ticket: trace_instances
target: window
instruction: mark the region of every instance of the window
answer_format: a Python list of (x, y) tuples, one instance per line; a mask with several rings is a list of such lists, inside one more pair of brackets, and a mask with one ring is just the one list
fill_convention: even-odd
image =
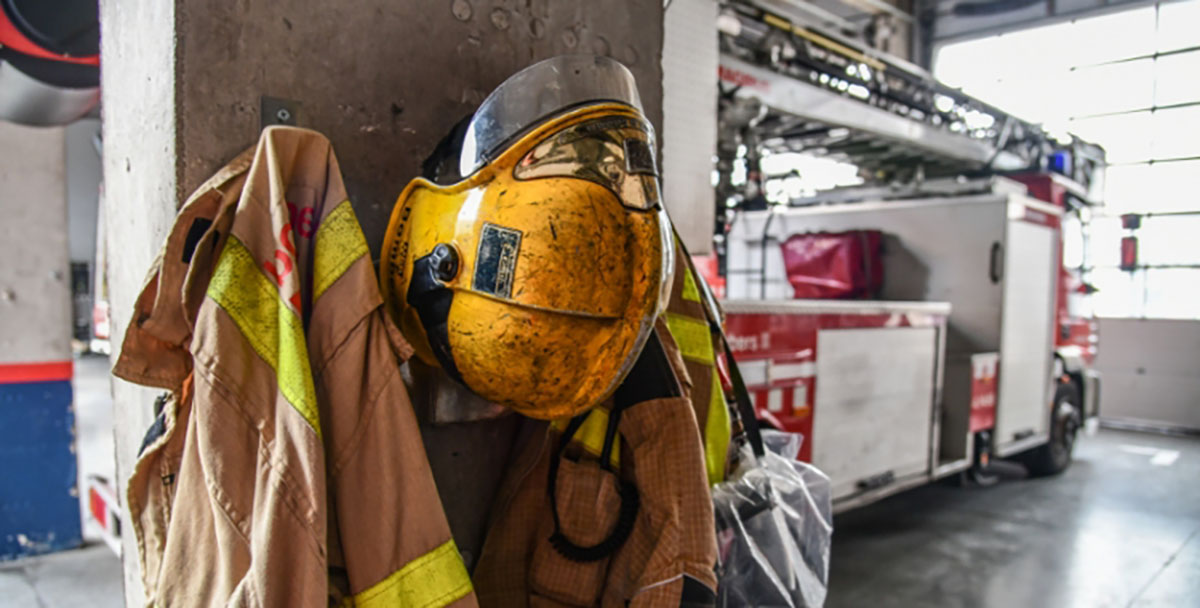
[[(1084, 231), (1086, 238), (1066, 236), (1066, 264), (1083, 269), (1085, 279), (1101, 290), (1093, 298), (1099, 316), (1200, 319), (1200, 28), (1200, 0), (1156, 4), (1126, 11), (945, 45), (937, 50), (934, 73), (942, 81), (1055, 132), (1069, 132), (1104, 146), (1110, 163), (1105, 180), (1105, 206), (1094, 210)], [(1131, 272), (1119, 269), (1121, 238), (1131, 235), (1138, 237), (1139, 267)], [(1122, 228), (1120, 214), (1141, 214), (1141, 227), (1133, 231)]]
[(766, 178), (764, 185), (764, 195), (770, 203), (784, 204), (793, 199), (812, 196), (823, 190), (846, 186), (863, 184), (863, 180), (858, 176), (858, 166), (831, 158), (819, 156), (811, 153), (780, 153), (776, 154), (764, 154), (760, 161), (760, 167)]

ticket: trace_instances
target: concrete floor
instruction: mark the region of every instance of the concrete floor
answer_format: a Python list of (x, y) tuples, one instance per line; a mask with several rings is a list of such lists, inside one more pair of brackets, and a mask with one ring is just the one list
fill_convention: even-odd
[(80, 549), (10, 562), (0, 562), (0, 606), (8, 607), (65, 608), (123, 608), (123, 601), (121, 562), (106, 544), (96, 544)]
[(1053, 607), (1200, 606), (1200, 439), (1102, 429), (1095, 437), (1080, 438), (1072, 467), (1059, 478), (1008, 480), (994, 487), (967, 489), (932, 484), (835, 518), (828, 606)]

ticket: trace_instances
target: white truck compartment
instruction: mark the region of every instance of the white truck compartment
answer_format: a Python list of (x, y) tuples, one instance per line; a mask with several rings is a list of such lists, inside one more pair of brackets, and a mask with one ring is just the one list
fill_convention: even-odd
[[(939, 301), (951, 304), (945, 353), (952, 358), (986, 352), (1000, 352), (998, 400), (994, 438), (995, 452), (1002, 456), (1042, 443), (1047, 439), (1053, 386), (1054, 313), (1060, 209), (1026, 196), (1022, 185), (998, 179), (990, 193), (938, 196), (908, 200), (846, 203), (741, 213), (728, 238), (727, 294), (730, 299), (786, 300), (792, 296), (784, 269), (780, 242), (797, 233), (879, 229), (884, 235), (882, 300)], [(968, 410), (970, 404), (949, 396), (945, 408)]]

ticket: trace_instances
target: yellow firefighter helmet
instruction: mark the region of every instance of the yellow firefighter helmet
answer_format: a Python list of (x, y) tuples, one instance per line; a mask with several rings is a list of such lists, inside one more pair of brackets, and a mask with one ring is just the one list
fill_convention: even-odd
[(577, 415), (609, 398), (636, 361), (668, 296), (673, 260), (671, 230), (660, 200), (653, 131), (644, 116), (632, 75), (618, 62), (601, 56), (562, 56), (540, 62), (508, 78), (481, 105), (467, 125), (457, 160), (461, 181), (443, 186), (421, 177), (409, 183), (397, 201), (385, 237), (379, 277), (386, 306), (425, 363), (438, 366), (480, 396), (534, 418), (551, 419)]

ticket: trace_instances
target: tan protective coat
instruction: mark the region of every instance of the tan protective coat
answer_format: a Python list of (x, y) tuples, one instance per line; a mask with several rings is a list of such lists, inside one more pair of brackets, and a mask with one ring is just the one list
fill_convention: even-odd
[(172, 393), (150, 433), (128, 487), (127, 504), (149, 603), (156, 606), (469, 606), (477, 602), (450, 534), (398, 366), (412, 350), (384, 314), (367, 246), (348, 200), (330, 143), (319, 133), (275, 126), (265, 131), (257, 147), (234, 160), (188, 199), (136, 305), (114, 373), (133, 382), (166, 389)]
[[(474, 577), (481, 603), (490, 606), (680, 606), (685, 576), (715, 592), (716, 536), (709, 486), (712, 477), (723, 479), (730, 436), (730, 420), (715, 370), (709, 323), (683, 250), (678, 247), (670, 304), (655, 328), (684, 396), (638, 403), (623, 411), (618, 427), (619, 458), (614, 459), (620, 476), (635, 483), (641, 504), (631, 536), (612, 556), (598, 562), (582, 563), (566, 560), (547, 540), (554, 529), (547, 492), (548, 471), (565, 421), (529, 429), (493, 506), (489, 530)], [(600, 468), (598, 460), (608, 420), (606, 406), (593, 410), (573, 438), (573, 450), (560, 460), (557, 481), (557, 504), (563, 532), (575, 544), (589, 546), (602, 541), (613, 527), (620, 507), (616, 475)], [(672, 315), (699, 324), (699, 332), (679, 332), (678, 340), (668, 322)]]

